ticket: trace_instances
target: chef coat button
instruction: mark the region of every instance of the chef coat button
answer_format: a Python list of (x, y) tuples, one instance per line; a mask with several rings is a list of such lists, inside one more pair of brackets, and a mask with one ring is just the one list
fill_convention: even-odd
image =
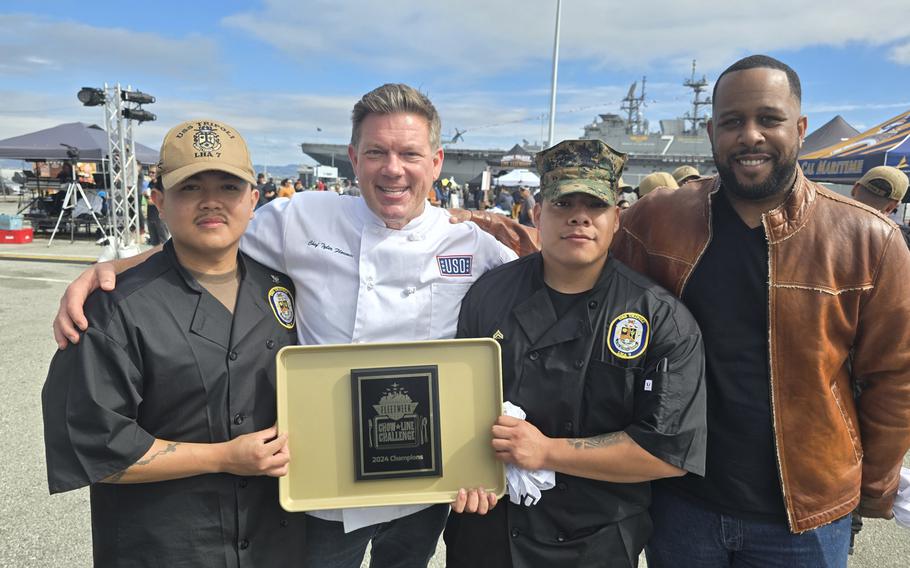
[(588, 303), (589, 310), (590, 309), (596, 309), (598, 305), (598, 302), (593, 300)]
[(241, 479), (238, 484), (240, 488), (246, 488), (248, 485), (248, 480), (246, 479)]
[(560, 533), (556, 537), (557, 542), (563, 543), (566, 539), (564, 535)]
[(233, 361), (237, 360), (238, 356), (239, 355), (235, 352), (237, 351), (231, 351), (229, 354), (229, 358), (232, 362)]
[(273, 349), (275, 345), (275, 341), (271, 339), (269, 339), (268, 341), (267, 339), (266, 345), (267, 349)]
[(539, 357), (539, 353), (536, 351), (531, 351), (528, 356), (531, 361), (537, 361)]
[(289, 523), (287, 519), (282, 519), (280, 522), (280, 526), (282, 527), (286, 527), (290, 524)]
[(568, 490), (567, 489), (567, 485), (565, 482), (561, 482), (557, 484), (557, 488), (562, 491)]
[(585, 361), (581, 359), (574, 361), (574, 367), (577, 369), (582, 369), (584, 366)]
[(241, 413), (239, 413), (234, 416), (233, 421), (234, 425), (242, 425), (246, 417)]
[(242, 539), (239, 544), (239, 548), (242, 550), (246, 550), (249, 546), (250, 542), (246, 539)]
[(563, 425), (563, 428), (566, 433), (571, 433), (573, 429), (573, 422), (569, 421), (565, 421)]
[(511, 532), (511, 536), (512, 538), (516, 538), (519, 537), (520, 533), (520, 532), (517, 528), (513, 528)]

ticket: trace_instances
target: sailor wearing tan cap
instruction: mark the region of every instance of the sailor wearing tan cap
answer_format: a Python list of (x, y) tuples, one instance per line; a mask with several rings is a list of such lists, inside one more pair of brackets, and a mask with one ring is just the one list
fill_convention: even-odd
[(851, 196), (858, 201), (888, 216), (895, 211), (907, 192), (909, 180), (907, 175), (899, 169), (889, 166), (876, 166), (865, 173), (854, 185), (851, 191)]
[(689, 181), (696, 179), (700, 177), (699, 171), (695, 167), (688, 165), (681, 165), (672, 172), (672, 176), (676, 182), (678, 186), (681, 186)]
[(655, 189), (662, 187), (672, 189), (676, 189), (679, 187), (674, 178), (671, 174), (664, 172), (654, 172), (644, 177), (639, 184), (639, 195), (643, 197)]
[(258, 197), (252, 165), (244, 141), (232, 127), (214, 119), (184, 122), (168, 132), (161, 149), (160, 184), (151, 195), (173, 236), (161, 250), (119, 277), (116, 292), (95, 291), (84, 306), (89, 325), (78, 344), (55, 354), (42, 394), (49, 489), (54, 494), (90, 485), (94, 563), (98, 566), (276, 566), (303, 562), (305, 516), (287, 514), (278, 506), (278, 477), (286, 473), (289, 460), (286, 435), (276, 435), (274, 355), (281, 347), (296, 343), (293, 284), (287, 276), (267, 268), (239, 252), (239, 241), (251, 218)]
[[(906, 173), (894, 167), (888, 166), (877, 166), (865, 173), (854, 185), (851, 192), (851, 196), (858, 201), (886, 215), (892, 215), (897, 210), (898, 206), (905, 197), (910, 181)], [(910, 246), (910, 228), (906, 224), (900, 223), (899, 227), (909, 248)]]

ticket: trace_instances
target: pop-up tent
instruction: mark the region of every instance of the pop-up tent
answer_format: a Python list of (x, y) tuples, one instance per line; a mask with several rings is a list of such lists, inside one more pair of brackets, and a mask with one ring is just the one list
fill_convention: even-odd
[(812, 153), (799, 157), (799, 163), (807, 177), (815, 181), (835, 183), (850, 185), (854, 183), (867, 171), (873, 167), (881, 165), (894, 166), (910, 175), (910, 110), (873, 128), (844, 141)]
[[(0, 141), (0, 158), (18, 159), (30, 161), (65, 160), (69, 158), (67, 145), (79, 149), (79, 162), (99, 162), (108, 158), (108, 142), (106, 133), (101, 127), (78, 122), (62, 124), (54, 127), (6, 139)], [(152, 164), (158, 162), (158, 151), (136, 142), (136, 157), (139, 163)]]
[(847, 123), (840, 114), (832, 119), (806, 136), (800, 149), (800, 156), (807, 155), (829, 147), (858, 135), (860, 132)]
[(539, 177), (528, 169), (515, 169), (510, 172), (501, 176), (495, 180), (495, 184), (499, 186), (510, 187), (524, 186), (531, 187), (539, 187), (540, 183)]

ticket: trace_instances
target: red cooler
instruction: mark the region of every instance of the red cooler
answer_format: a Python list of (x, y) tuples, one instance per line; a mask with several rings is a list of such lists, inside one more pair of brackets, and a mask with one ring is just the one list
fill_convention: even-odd
[(33, 239), (33, 228), (23, 228), (25, 229), (5, 230), (0, 230), (0, 244), (11, 244), (30, 243)]

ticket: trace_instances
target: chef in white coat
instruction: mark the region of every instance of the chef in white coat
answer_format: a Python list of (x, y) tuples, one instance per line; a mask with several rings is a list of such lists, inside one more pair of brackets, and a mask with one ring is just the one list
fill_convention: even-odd
[[(332, 192), (301, 192), (288, 199), (279, 198), (258, 209), (241, 242), (241, 250), (256, 260), (290, 276), (296, 287), (297, 328), (301, 345), (442, 339), (454, 338), (461, 299), (473, 282), (486, 271), (516, 258), (513, 252), (471, 223), (452, 224), (446, 211), (430, 205), (426, 199), (443, 166), (439, 114), (426, 96), (405, 84), (386, 84), (368, 93), (354, 106), (349, 154), (363, 197), (339, 196)], [(307, 566), (359, 568), (368, 542), (372, 540), (371, 565), (384, 568), (425, 566), (433, 555), (448, 514), (449, 505), (424, 505), (335, 510), (312, 512), (306, 522)], [(80, 306), (91, 288), (104, 281), (109, 288), (117, 272), (137, 262), (131, 258), (94, 266), (69, 287), (54, 325), (59, 344), (79, 339), (74, 324), (84, 328)], [(495, 497), (481, 490), (461, 491), (453, 507), (457, 511), (484, 513), (495, 503)], [(306, 463), (306, 456), (293, 456), (297, 463)]]

